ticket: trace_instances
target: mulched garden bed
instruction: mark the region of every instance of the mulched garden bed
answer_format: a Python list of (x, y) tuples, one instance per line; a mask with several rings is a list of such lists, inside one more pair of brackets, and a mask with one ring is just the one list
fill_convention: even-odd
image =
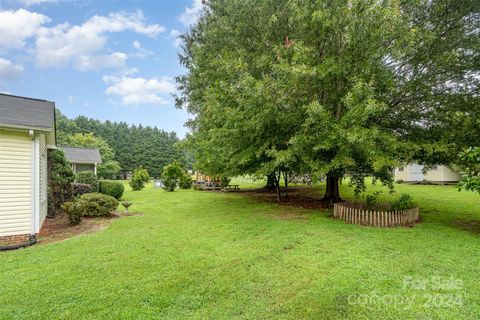
[(104, 229), (115, 219), (125, 216), (134, 216), (143, 215), (143, 213), (132, 212), (128, 213), (116, 212), (109, 217), (101, 218), (97, 218), (83, 217), (81, 223), (75, 226), (71, 225), (66, 215), (62, 213), (53, 218), (46, 218), (36, 243), (43, 244), (64, 240), (78, 235), (96, 232)]

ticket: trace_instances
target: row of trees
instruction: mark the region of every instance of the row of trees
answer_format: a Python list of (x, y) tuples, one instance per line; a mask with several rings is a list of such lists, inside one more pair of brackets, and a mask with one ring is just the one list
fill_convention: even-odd
[(200, 20), (183, 36), (184, 44), (180, 60), (189, 72), (177, 80), (182, 93), (177, 98), (177, 106), (187, 109), (195, 118), (188, 123), (192, 133), (187, 142), (195, 154), (199, 169), (211, 175), (230, 176), (242, 174), (265, 175), (276, 188), (280, 198), (280, 178), (288, 182), (290, 176), (307, 173), (326, 176), (327, 184), (324, 200), (339, 201), (338, 179), (350, 175), (357, 193), (365, 189), (364, 178), (371, 175), (392, 188), (392, 167), (415, 160), (426, 165), (454, 163), (461, 149), (478, 143), (480, 134), (479, 85), (480, 56), (479, 52), (480, 2), (473, 0), (402, 1), (356, 0), (308, 0), (300, 1), (278, 0), (211, 0), (206, 2)]
[(57, 125), (57, 141), (58, 145), (78, 146), (99, 148), (103, 163), (98, 168), (98, 175), (105, 178), (115, 178), (119, 170), (131, 171), (140, 167), (144, 168), (153, 176), (160, 176), (164, 166), (176, 160), (186, 167), (191, 167), (192, 163), (191, 157), (178, 145), (180, 140), (174, 132), (167, 132), (154, 127), (129, 125), (123, 121), (119, 123), (108, 121), (103, 122), (82, 116), (70, 120), (57, 109), (56, 113)]

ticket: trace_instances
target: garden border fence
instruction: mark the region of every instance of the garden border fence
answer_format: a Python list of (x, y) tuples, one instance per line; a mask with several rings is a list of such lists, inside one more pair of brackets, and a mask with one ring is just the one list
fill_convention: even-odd
[(334, 203), (334, 217), (342, 220), (350, 224), (355, 224), (367, 226), (382, 227), (411, 226), (419, 220), (419, 208), (414, 208), (403, 210), (388, 210), (368, 209), (354, 203), (344, 202)]

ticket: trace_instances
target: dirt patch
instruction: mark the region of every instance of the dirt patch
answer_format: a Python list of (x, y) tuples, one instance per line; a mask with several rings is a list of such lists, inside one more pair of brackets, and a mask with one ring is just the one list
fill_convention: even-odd
[[(277, 201), (277, 196), (275, 191), (263, 188), (259, 189), (253, 189), (241, 190), (238, 194), (254, 199), (257, 201), (262, 202), (277, 203), (283, 206), (289, 206), (297, 208), (312, 209), (321, 210), (329, 208), (330, 204), (321, 200), (321, 196), (316, 194), (312, 188), (304, 187), (291, 187), (288, 191), (288, 198), (282, 197), (280, 204)], [(299, 214), (291, 214), (294, 216), (299, 216)]]
[(131, 212), (127, 213), (121, 212), (115, 212), (110, 217), (98, 218), (83, 217), (81, 223), (75, 226), (71, 225), (66, 214), (60, 214), (53, 218), (47, 218), (44, 224), (37, 240), (37, 243), (44, 244), (64, 240), (78, 235), (96, 232), (104, 229), (115, 219), (128, 216), (143, 216), (145, 213), (137, 212)]
[(480, 236), (480, 221), (476, 221), (472, 220), (472, 221), (459, 220), (455, 220), (452, 225), (458, 229), (468, 231), (476, 235)]

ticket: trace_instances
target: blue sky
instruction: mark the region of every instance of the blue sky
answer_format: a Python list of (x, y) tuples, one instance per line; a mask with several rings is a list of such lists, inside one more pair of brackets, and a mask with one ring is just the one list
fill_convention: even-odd
[(114, 1), (44, 0), (0, 0), (0, 92), (45, 99), (54, 101), (61, 112), (71, 118), (82, 115), (101, 120), (124, 121), (128, 123), (154, 126), (170, 131), (175, 131), (182, 137), (187, 131), (183, 123), (190, 117), (185, 111), (176, 109), (171, 94), (176, 89), (173, 77), (185, 73), (178, 61), (177, 55), (179, 42), (178, 35), (196, 20), (201, 6), (201, 0)]

